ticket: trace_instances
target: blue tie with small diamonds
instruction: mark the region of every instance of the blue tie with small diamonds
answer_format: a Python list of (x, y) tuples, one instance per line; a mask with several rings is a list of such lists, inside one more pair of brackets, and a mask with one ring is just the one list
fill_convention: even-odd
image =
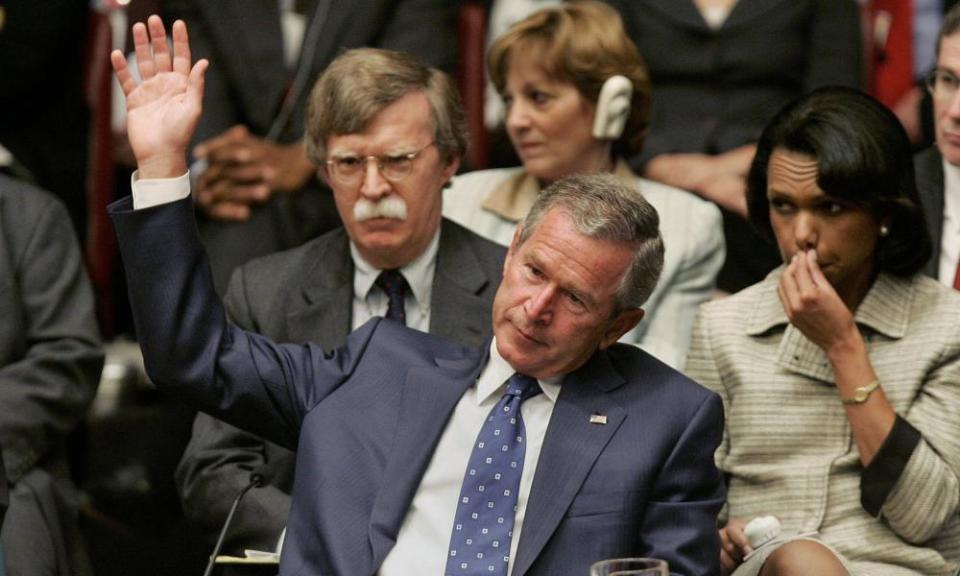
[(471, 454), (462, 486), (449, 548), (445, 574), (449, 576), (503, 576), (507, 574), (518, 492), (524, 461), (526, 437), (520, 407), (523, 401), (541, 392), (538, 382), (529, 376), (514, 374), (507, 382), (507, 391), (490, 412), (479, 433)]

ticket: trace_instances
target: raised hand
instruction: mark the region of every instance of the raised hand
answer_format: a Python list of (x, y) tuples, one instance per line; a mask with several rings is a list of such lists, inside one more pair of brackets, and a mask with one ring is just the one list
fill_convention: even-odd
[(127, 133), (142, 178), (163, 178), (180, 176), (187, 171), (186, 150), (201, 114), (204, 74), (208, 65), (207, 60), (200, 60), (191, 67), (191, 58), (186, 25), (181, 20), (173, 24), (173, 54), (169, 50), (163, 24), (159, 16), (151, 15), (146, 26), (142, 23), (135, 24), (132, 29), (138, 68), (141, 79), (139, 83), (132, 75), (122, 52), (116, 50), (111, 53), (111, 63), (126, 98), (127, 108)]

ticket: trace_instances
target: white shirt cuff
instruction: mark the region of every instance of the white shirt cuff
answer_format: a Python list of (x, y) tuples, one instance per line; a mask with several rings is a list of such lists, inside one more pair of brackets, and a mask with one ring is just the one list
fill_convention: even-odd
[(148, 208), (180, 200), (189, 196), (191, 192), (189, 175), (189, 171), (176, 178), (154, 179), (139, 179), (138, 170), (131, 175), (131, 184), (133, 200), (133, 206), (135, 210)]

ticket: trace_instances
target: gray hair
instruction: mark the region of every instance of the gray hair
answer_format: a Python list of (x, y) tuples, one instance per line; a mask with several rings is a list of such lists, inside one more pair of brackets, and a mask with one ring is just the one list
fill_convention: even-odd
[(663, 267), (664, 249), (659, 229), (659, 218), (655, 209), (646, 201), (638, 190), (611, 174), (574, 175), (557, 181), (541, 191), (522, 223), (519, 244), (525, 242), (534, 232), (545, 215), (554, 208), (562, 209), (570, 218), (577, 231), (591, 238), (632, 244), (634, 256), (617, 289), (617, 311), (640, 308), (655, 288)]
[(313, 88), (309, 98), (304, 141), (308, 157), (320, 167), (326, 162), (326, 139), (334, 135), (355, 134), (363, 131), (380, 111), (412, 92), (422, 91), (429, 101), (434, 139), (441, 156), (447, 163), (464, 155), (467, 147), (467, 131), (463, 111), (457, 90), (449, 76), (439, 70), (428, 68), (412, 56), (394, 51), (369, 48), (360, 48), (347, 51), (330, 63)]

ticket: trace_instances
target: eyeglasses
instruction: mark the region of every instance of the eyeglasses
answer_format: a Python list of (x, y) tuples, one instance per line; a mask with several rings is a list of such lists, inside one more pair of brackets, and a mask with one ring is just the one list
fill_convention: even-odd
[(925, 77), (925, 83), (928, 90), (934, 97), (943, 98), (953, 98), (960, 86), (960, 78), (952, 72), (942, 69), (934, 69)]
[(397, 182), (405, 178), (411, 173), (414, 162), (420, 154), (436, 142), (432, 141), (420, 149), (409, 153), (372, 156), (343, 156), (335, 157), (326, 161), (326, 165), (333, 179), (346, 186), (357, 185), (362, 179), (368, 161), (375, 161), (382, 176), (392, 182)]

